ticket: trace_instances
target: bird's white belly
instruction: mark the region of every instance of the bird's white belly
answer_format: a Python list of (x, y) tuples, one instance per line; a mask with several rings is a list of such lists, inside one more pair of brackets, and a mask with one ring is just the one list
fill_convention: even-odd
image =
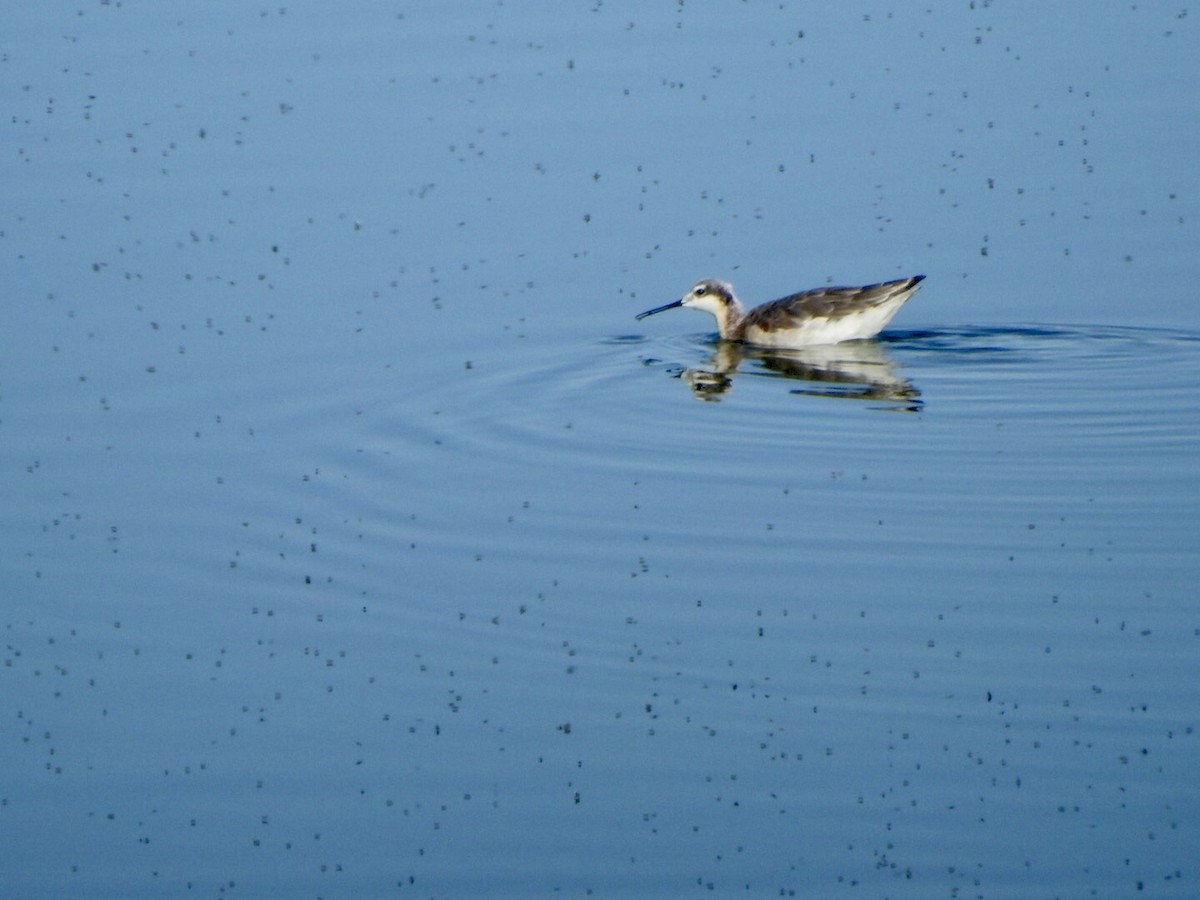
[(889, 322), (907, 297), (897, 302), (891, 302), (837, 318), (812, 317), (787, 328), (766, 330), (752, 325), (746, 329), (744, 340), (754, 345), (781, 348), (797, 348), (873, 337)]

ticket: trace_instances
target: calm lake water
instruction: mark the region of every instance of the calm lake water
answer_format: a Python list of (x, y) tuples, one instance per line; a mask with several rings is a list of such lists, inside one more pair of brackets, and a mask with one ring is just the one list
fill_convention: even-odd
[[(4, 200), (0, 208), (0, 659), (0, 893), (16, 897), (534, 897), (538, 896), (1195, 897), (1200, 836), (1200, 308), (1196, 300), (1199, 131), (1195, 16), (1154, 4), (937, 3), (909, 9), (801, 4), (443, 3), (237, 5), (108, 1), (12, 9), (0, 47)], [(920, 272), (929, 278), (881, 339), (780, 355), (722, 344), (692, 311), (633, 321), (707, 275), (732, 279), (753, 303), (820, 283), (865, 283)]]

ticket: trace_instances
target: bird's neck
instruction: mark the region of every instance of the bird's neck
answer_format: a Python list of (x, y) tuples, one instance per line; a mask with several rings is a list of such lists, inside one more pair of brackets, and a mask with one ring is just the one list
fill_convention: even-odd
[(742, 325), (745, 314), (744, 308), (736, 296), (732, 296), (727, 304), (723, 304), (713, 312), (718, 324), (718, 330), (721, 338), (729, 340), (737, 340), (741, 338)]

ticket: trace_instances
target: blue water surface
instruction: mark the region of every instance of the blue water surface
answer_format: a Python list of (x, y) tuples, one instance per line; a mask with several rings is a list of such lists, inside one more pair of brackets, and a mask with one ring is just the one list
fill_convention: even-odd
[[(107, 1), (14, 7), (0, 42), (1, 137), (0, 358), (0, 887), (5, 896), (496, 897), (574, 896), (1191, 897), (1197, 892), (1200, 581), (1200, 324), (1195, 297), (1197, 103), (1194, 16), (1146, 4), (935, 4), (909, 9), (798, 4), (475, 3), (250, 6)], [(710, 319), (685, 310), (634, 322), (706, 275), (731, 279), (751, 303), (819, 284), (869, 282), (921, 272), (929, 279), (879, 340), (775, 354), (716, 341)]]

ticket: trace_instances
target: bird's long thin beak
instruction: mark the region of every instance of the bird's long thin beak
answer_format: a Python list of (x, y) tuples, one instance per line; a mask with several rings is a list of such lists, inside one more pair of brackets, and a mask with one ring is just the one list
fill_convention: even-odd
[(683, 300), (681, 299), (653, 309), (638, 314), (635, 318), (639, 320), (652, 315), (671, 309), (683, 306)]

